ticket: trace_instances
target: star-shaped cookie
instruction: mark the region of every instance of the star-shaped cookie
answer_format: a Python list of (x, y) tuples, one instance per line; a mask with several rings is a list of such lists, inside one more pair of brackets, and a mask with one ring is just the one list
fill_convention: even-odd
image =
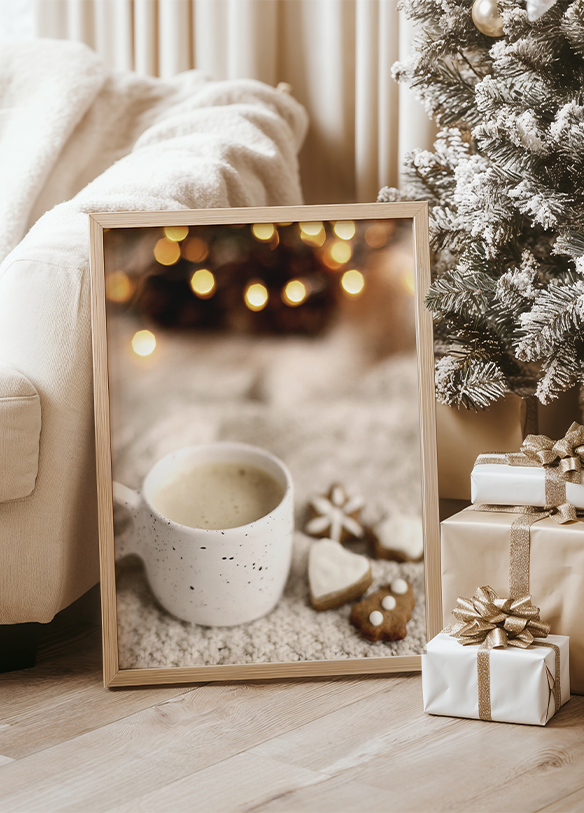
[(311, 515), (304, 529), (307, 534), (316, 537), (325, 537), (342, 543), (352, 539), (361, 539), (364, 535), (364, 529), (360, 522), (360, 513), (364, 503), (363, 497), (356, 495), (349, 496), (341, 484), (333, 484), (327, 495), (317, 495), (310, 500)]

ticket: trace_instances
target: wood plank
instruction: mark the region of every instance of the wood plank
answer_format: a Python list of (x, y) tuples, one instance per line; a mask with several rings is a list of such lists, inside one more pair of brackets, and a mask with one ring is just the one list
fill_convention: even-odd
[(100, 630), (94, 626), (77, 624), (62, 618), (56, 618), (44, 634), (35, 668), (0, 675), (0, 693), (3, 701), (0, 705), (0, 753), (13, 759), (18, 759), (73, 738), (190, 690), (186, 687), (143, 689), (131, 692), (109, 691), (103, 688)]
[[(573, 698), (546, 727), (495, 724), (478, 721), (452, 721), (453, 725), (441, 731), (430, 732), (427, 726), (420, 726), (420, 739), (414, 740), (404, 734), (390, 759), (385, 754), (372, 759), (366, 767), (359, 770), (351, 769), (347, 775), (358, 775), (359, 781), (382, 788), (391, 787), (386, 777), (379, 777), (379, 770), (387, 771), (389, 763), (399, 778), (397, 786), (404, 794), (421, 772), (428, 778), (419, 789), (419, 801), (440, 810), (462, 809), (469, 812), (491, 810), (536, 811), (545, 805), (556, 801), (582, 786), (582, 765), (584, 761), (584, 698)], [(443, 799), (445, 775), (452, 777), (453, 766), (464, 766), (463, 771), (456, 771), (456, 782), (449, 783), (448, 799)], [(492, 783), (484, 771), (487, 764), (489, 776), (498, 778)], [(438, 795), (443, 798), (436, 804)]]
[(166, 813), (171, 810), (175, 813), (203, 813), (239, 810), (254, 811), (318, 811), (322, 813), (369, 813), (376, 810), (391, 810), (396, 801), (394, 793), (331, 777), (309, 770), (287, 765), (271, 759), (248, 753), (243, 753), (210, 767), (144, 796), (112, 809), (111, 813)]
[(0, 805), (14, 813), (31, 811), (42, 800), (43, 810), (79, 811), (86, 808), (95, 813), (132, 800), (137, 794), (149, 793), (303, 724), (323, 717), (333, 711), (380, 692), (389, 684), (397, 684), (405, 678), (359, 678), (334, 681), (290, 681), (277, 684), (209, 685), (192, 690), (185, 694), (2, 767), (2, 781), (0, 785)]
[[(333, 776), (342, 775), (346, 780), (398, 793), (400, 810), (496, 810), (535, 811), (582, 787), (582, 766), (584, 758), (584, 697), (575, 697), (544, 727), (496, 724), (426, 715), (422, 712), (420, 679), (414, 676), (405, 680), (397, 688), (388, 687), (376, 697), (371, 697), (329, 715), (317, 725), (311, 723), (252, 749), (252, 753), (267, 755), (287, 763), (323, 772)], [(348, 741), (346, 731), (352, 731)]]
[(580, 813), (580, 811), (584, 810), (584, 787), (581, 788), (551, 804), (539, 809), (538, 813)]
[(14, 761), (13, 758), (6, 756), (0, 754), (0, 766), (2, 766)]
[(175, 813), (210, 813), (227, 813), (235, 810), (250, 810), (263, 809), (273, 801), (292, 795), (298, 790), (320, 783), (327, 783), (328, 777), (306, 769), (285, 765), (260, 756), (242, 753), (163, 787), (151, 793), (133, 799), (112, 809), (110, 813), (164, 813), (171, 811)]
[(273, 798), (250, 809), (263, 813), (298, 813), (302, 811), (324, 813), (388, 813), (392, 811), (401, 811), (401, 799), (395, 793), (349, 781), (343, 776), (327, 777), (325, 781), (292, 790), (288, 793)]

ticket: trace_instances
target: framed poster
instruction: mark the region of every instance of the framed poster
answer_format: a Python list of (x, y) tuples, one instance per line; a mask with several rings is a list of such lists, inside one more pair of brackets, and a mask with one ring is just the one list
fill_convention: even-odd
[(441, 629), (432, 320), (423, 303), (430, 280), (427, 204), (402, 203), (95, 214), (90, 218), (95, 405), (105, 686), (417, 671), (425, 642)]

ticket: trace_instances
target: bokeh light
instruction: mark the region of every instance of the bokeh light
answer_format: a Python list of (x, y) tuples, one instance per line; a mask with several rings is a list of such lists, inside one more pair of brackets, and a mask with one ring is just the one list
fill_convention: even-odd
[(294, 307), (303, 303), (307, 296), (307, 289), (305, 284), (301, 280), (295, 279), (289, 281), (284, 288), (282, 292), (282, 299), (286, 305)]
[(304, 243), (314, 247), (321, 247), (324, 243), (326, 239), (326, 231), (322, 222), (317, 221), (313, 222), (303, 222), (299, 223), (300, 231), (300, 236)]
[(215, 290), (215, 277), (208, 269), (202, 268), (194, 272), (191, 278), (190, 285), (194, 293), (201, 299), (207, 299), (211, 297)]
[(413, 269), (409, 269), (403, 274), (402, 281), (403, 288), (410, 294), (415, 294), (415, 278)]
[(107, 274), (105, 282), (106, 294), (107, 299), (112, 302), (121, 303), (127, 302), (132, 295), (134, 286), (127, 274), (122, 271), (115, 271)]
[(274, 225), (269, 223), (253, 224), (252, 227), (252, 233), (256, 239), (262, 242), (269, 242), (273, 238), (276, 231)]
[(181, 250), (178, 243), (165, 237), (158, 240), (154, 248), (154, 256), (158, 263), (165, 266), (169, 266), (175, 264), (180, 258), (181, 254)]
[(352, 296), (357, 296), (363, 291), (365, 283), (364, 277), (362, 273), (355, 269), (351, 269), (344, 273), (341, 279), (341, 285), (346, 293)]
[(140, 356), (146, 356), (151, 354), (154, 350), (156, 346), (156, 339), (153, 333), (148, 330), (141, 330), (136, 332), (132, 339), (132, 347), (135, 353)]
[(164, 230), (165, 236), (170, 240), (176, 242), (182, 241), (188, 236), (189, 230), (188, 226), (181, 226), (177, 227), (165, 227)]
[(333, 225), (333, 230), (336, 236), (344, 240), (349, 240), (353, 238), (356, 230), (355, 225), (353, 221), (338, 221)]
[(365, 233), (365, 239), (370, 247), (376, 249), (381, 248), (386, 245), (388, 238), (388, 231), (385, 225), (378, 223), (374, 223), (368, 227)]
[(330, 255), (335, 262), (342, 265), (348, 262), (352, 255), (352, 248), (346, 241), (335, 241), (330, 248)]
[(319, 234), (324, 228), (323, 223), (318, 221), (312, 222), (300, 222), (299, 225), (300, 228), (303, 233), (310, 236), (315, 236)]
[(264, 309), (268, 301), (268, 292), (266, 287), (261, 282), (252, 282), (246, 287), (244, 297), (245, 303), (250, 310), (255, 311), (260, 311)]
[(207, 258), (209, 251), (207, 244), (202, 240), (196, 237), (190, 237), (182, 244), (181, 249), (182, 256), (190, 262), (196, 263), (204, 261)]

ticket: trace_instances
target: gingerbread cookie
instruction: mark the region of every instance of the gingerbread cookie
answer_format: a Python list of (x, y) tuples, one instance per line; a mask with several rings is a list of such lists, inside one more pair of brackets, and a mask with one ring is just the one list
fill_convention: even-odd
[(412, 586), (402, 578), (396, 578), (392, 582), (351, 607), (350, 621), (357, 629), (362, 637), (371, 641), (385, 640), (390, 641), (401, 640), (407, 636), (407, 622), (411, 619), (412, 611), (416, 603)]
[(364, 535), (364, 529), (360, 522), (360, 513), (365, 500), (359, 495), (348, 496), (344, 488), (338, 484), (334, 484), (326, 495), (320, 495), (313, 497), (310, 501), (311, 515), (305, 527), (305, 533), (315, 537), (326, 537), (338, 542), (344, 542), (350, 539), (361, 539)]
[(371, 566), (367, 557), (347, 551), (339, 542), (329, 539), (322, 539), (311, 544), (309, 552), (308, 573), (311, 604), (315, 610), (320, 611), (336, 608), (363, 595), (372, 582)]
[(370, 531), (373, 556), (378, 559), (389, 559), (401, 562), (420, 561), (423, 556), (423, 527), (421, 517), (415, 515), (398, 513), (386, 518), (374, 526)]

